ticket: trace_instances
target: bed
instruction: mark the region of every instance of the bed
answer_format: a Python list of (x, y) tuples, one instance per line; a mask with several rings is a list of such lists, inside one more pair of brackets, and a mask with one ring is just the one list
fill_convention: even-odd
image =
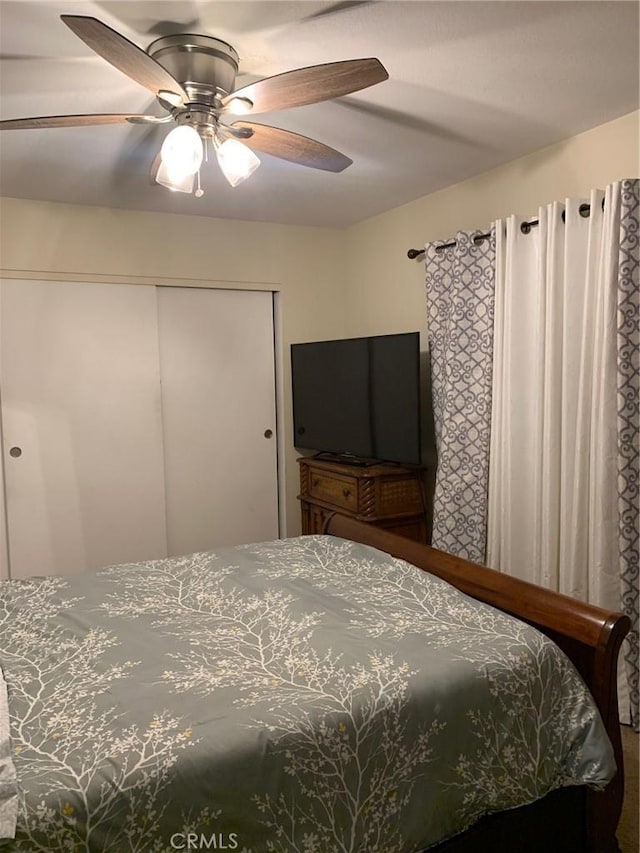
[(7, 697), (0, 688), (0, 837), (0, 849), (15, 851), (130, 851), (213, 850), (389, 853), (538, 850), (613, 853), (622, 797), (622, 759), (615, 687), (617, 654), (629, 624), (626, 617), (587, 606), (336, 514), (328, 519), (325, 533), (111, 568), (90, 575), (9, 581), (0, 585), (0, 657)]

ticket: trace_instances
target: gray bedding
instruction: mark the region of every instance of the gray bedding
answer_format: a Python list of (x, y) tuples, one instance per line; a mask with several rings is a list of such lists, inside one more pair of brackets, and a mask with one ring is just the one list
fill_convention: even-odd
[[(86, 576), (8, 581), (0, 584), (0, 661), (8, 687), (11, 754), (17, 775), (17, 827), (14, 839), (0, 843), (0, 848), (19, 851), (165, 851), (193, 849), (314, 853), (419, 851), (465, 829), (485, 813), (529, 803), (557, 787), (578, 784), (602, 787), (615, 773), (612, 750), (590, 694), (563, 652), (534, 629), (471, 599), (440, 580), (371, 548), (331, 537), (308, 536), (108, 569)], [(0, 816), (9, 815), (15, 787), (0, 744)]]

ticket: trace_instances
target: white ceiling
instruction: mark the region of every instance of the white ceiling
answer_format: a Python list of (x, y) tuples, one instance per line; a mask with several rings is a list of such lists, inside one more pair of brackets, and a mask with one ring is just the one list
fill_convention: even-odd
[(313, 137), (350, 156), (354, 164), (341, 174), (322, 173), (261, 154), (262, 166), (243, 184), (231, 189), (213, 162), (203, 174), (203, 198), (170, 192), (149, 182), (148, 169), (168, 129), (128, 125), (1, 132), (0, 137), (0, 194), (12, 197), (304, 225), (347, 226), (639, 108), (639, 4), (620, 0), (514, 0), (334, 2), (255, 0), (102, 0), (46, 0), (0, 0), (0, 119), (58, 114), (161, 111), (151, 95), (95, 54), (59, 20), (60, 13), (94, 15), (145, 49), (156, 36), (178, 31), (205, 33), (231, 43), (241, 56), (237, 87), (256, 79), (300, 67), (351, 58), (377, 56), (389, 71), (389, 80), (358, 93), (329, 102), (261, 115), (258, 120)]

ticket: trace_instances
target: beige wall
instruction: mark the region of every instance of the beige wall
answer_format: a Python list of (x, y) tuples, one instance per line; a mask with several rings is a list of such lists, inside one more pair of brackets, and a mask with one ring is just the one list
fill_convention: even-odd
[(424, 256), (412, 261), (407, 258), (406, 249), (423, 247), (427, 241), (451, 238), (460, 229), (487, 229), (492, 221), (510, 214), (535, 215), (540, 205), (567, 197), (588, 195), (589, 190), (625, 177), (637, 177), (640, 173), (639, 112), (635, 112), (461, 183), (424, 197), (353, 226), (347, 232), (347, 282), (346, 305), (349, 336), (421, 330), (422, 348), (426, 349), (426, 326), (424, 284)]
[(292, 445), (290, 377), (288, 350), (290, 342), (339, 337), (345, 334), (343, 303), (345, 288), (345, 233), (339, 230), (242, 222), (7, 199), (0, 199), (0, 274), (6, 277), (65, 278), (146, 283), (201, 285), (273, 290), (279, 292), (277, 324), (280, 331), (283, 439), (280, 446), (284, 447), (285, 535), (295, 535), (299, 530), (297, 455)]

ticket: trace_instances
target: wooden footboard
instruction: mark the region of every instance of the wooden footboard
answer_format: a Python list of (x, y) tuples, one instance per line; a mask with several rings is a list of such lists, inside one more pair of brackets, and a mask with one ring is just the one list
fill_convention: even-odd
[(615, 834), (621, 810), (624, 790), (623, 760), (617, 698), (617, 662), (621, 643), (630, 628), (630, 620), (624, 615), (593, 606), (448, 554), (336, 513), (330, 516), (325, 523), (325, 533), (372, 546), (404, 560), (445, 580), (466, 593), (530, 624), (549, 636), (571, 659), (591, 691), (599, 709), (614, 749), (618, 771), (604, 792), (588, 791), (587, 836), (591, 853), (609, 853), (618, 849)]

